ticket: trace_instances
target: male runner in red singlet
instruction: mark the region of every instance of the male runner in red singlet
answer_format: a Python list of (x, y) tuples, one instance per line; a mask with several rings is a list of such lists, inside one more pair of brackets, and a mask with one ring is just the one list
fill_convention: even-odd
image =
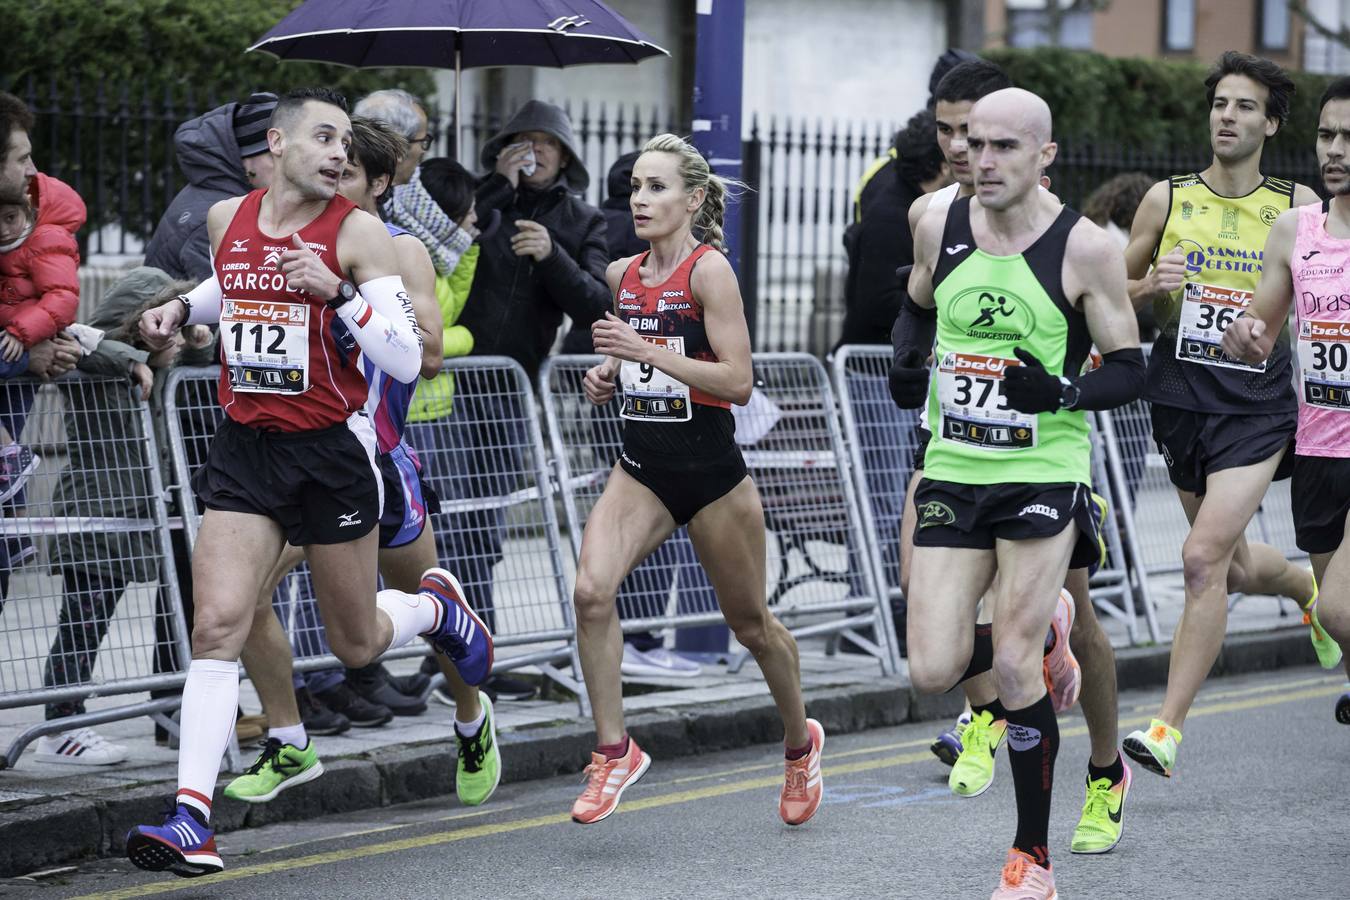
[(430, 569), (416, 594), (376, 590), (377, 527), (383, 502), (375, 432), (363, 409), (368, 387), (360, 365), (340, 353), (337, 340), (346, 330), (376, 367), (404, 384), (419, 377), (421, 340), (391, 238), (381, 222), (336, 194), (353, 136), (343, 97), (325, 89), (306, 89), (285, 96), (275, 109), (267, 135), (276, 170), (270, 189), (217, 203), (208, 215), (215, 273), (193, 291), (145, 314), (141, 327), (146, 339), (164, 341), (183, 324), (220, 323), (222, 363), (218, 397), (227, 415), (213, 441), (207, 463), (194, 475), (194, 486), (206, 509), (193, 553), (196, 614), (191, 662), (184, 687), (177, 795), (162, 826), (135, 826), (127, 836), (127, 856), (139, 867), (191, 877), (223, 869), (209, 824), (213, 789), (238, 703), (238, 660), (263, 578), (287, 541), (305, 548), (330, 646), (345, 665), (361, 667), (386, 650), (425, 634), (447, 653), (479, 645), (482, 637), (448, 573)]

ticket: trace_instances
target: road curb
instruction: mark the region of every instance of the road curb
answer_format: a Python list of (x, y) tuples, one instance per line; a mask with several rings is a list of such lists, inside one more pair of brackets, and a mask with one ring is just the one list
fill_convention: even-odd
[[(439, 741), (393, 746), (351, 757), (326, 759), (324, 777), (261, 806), (224, 799), (219, 788), (212, 818), (218, 833), (445, 796), (453, 792), (454, 759), (447, 743)], [(0, 814), (0, 878), (93, 857), (121, 854), (127, 829), (136, 822), (156, 822), (175, 785), (169, 780), (82, 793), (8, 808)], [(771, 698), (765, 694), (698, 707), (670, 707), (643, 711), (627, 718), (630, 733), (661, 760), (781, 741), (781, 725)], [(840, 734), (928, 720), (951, 720), (964, 705), (958, 690), (937, 696), (916, 694), (905, 680), (879, 678), (870, 684), (807, 690), (807, 713), (820, 721), (828, 734)], [(571, 722), (500, 733), (504, 783), (530, 781), (579, 772), (588, 760), (595, 736), (589, 724)], [(1266, 633), (1228, 637), (1211, 675), (1234, 675), (1316, 663), (1306, 629), (1300, 625)], [(1123, 691), (1166, 684), (1170, 645), (1117, 650), (1118, 688)]]

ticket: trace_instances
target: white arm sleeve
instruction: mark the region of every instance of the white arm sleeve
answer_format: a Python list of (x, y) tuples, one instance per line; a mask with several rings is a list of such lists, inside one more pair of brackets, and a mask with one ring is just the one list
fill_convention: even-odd
[(218, 324), (221, 314), (223, 293), (217, 274), (213, 274), (190, 291), (185, 296), (189, 305), (190, 313), (182, 325), (211, 324)]
[(380, 369), (401, 383), (411, 383), (419, 377), (422, 363), (422, 336), (414, 314), (412, 302), (400, 277), (395, 275), (374, 279), (361, 285), (357, 297), (337, 309), (337, 313), (351, 331), (363, 353)]

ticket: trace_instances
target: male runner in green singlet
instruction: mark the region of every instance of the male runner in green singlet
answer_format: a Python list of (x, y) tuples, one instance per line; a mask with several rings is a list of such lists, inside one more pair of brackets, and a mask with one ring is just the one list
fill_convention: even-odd
[[(937, 376), (925, 383), (933, 434), (915, 504), (919, 510), (908, 622), (910, 677), (920, 691), (939, 692), (992, 666), (1000, 702), (1006, 710), (1008, 744), (1018, 809), (1018, 830), (993, 899), (1056, 896), (1046, 840), (1058, 727), (1041, 671), (1044, 640), (1076, 541), (1097, 537), (1090, 495), (1090, 440), (1083, 410), (1114, 408), (1137, 397), (1143, 381), (1143, 362), (1120, 253), (1100, 229), (1037, 188), (1040, 174), (1054, 159), (1049, 108), (1026, 90), (1005, 89), (986, 96), (971, 111), (968, 142), (976, 195), (923, 216), (916, 231), (915, 264), (897, 330), (897, 365), (920, 371), (932, 347)], [(974, 653), (975, 607), (997, 568), (999, 575), (992, 647)], [(1104, 354), (1102, 367), (1080, 375), (1092, 343)], [(1008, 316), (981, 317), (991, 306), (1011, 310)]]

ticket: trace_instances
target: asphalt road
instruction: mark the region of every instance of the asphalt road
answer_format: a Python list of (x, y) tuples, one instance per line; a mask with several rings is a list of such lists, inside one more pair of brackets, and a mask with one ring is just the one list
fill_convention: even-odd
[[(784, 827), (775, 810), (782, 765), (775, 746), (665, 762), (653, 746), (654, 765), (643, 781), (629, 790), (618, 814), (592, 827), (575, 826), (566, 814), (581, 786), (574, 777), (504, 786), (483, 809), (463, 809), (451, 799), (226, 834), (219, 841), (228, 868), (218, 876), (190, 880), (139, 872), (123, 860), (102, 860), (31, 886), (6, 881), (0, 893), (21, 897), (135, 896), (342, 898), (760, 898), (838, 897), (988, 898), (1015, 828), (1012, 782), (1002, 759), (992, 789), (978, 799), (958, 800), (946, 788), (946, 771), (925, 749), (935, 729), (930, 723), (826, 739), (824, 805), (808, 826)], [(1121, 846), (1106, 856), (1074, 856), (1066, 849), (1082, 803), (1088, 738), (1076, 710), (1064, 718), (1051, 835), (1052, 855), (1062, 898), (1301, 898), (1350, 896), (1350, 817), (1346, 817), (1350, 732), (1330, 715), (1342, 679), (1312, 668), (1210, 682), (1188, 722), (1177, 776), (1169, 781), (1136, 769)], [(1159, 690), (1126, 693), (1121, 702), (1122, 733), (1146, 722), (1161, 696)]]

